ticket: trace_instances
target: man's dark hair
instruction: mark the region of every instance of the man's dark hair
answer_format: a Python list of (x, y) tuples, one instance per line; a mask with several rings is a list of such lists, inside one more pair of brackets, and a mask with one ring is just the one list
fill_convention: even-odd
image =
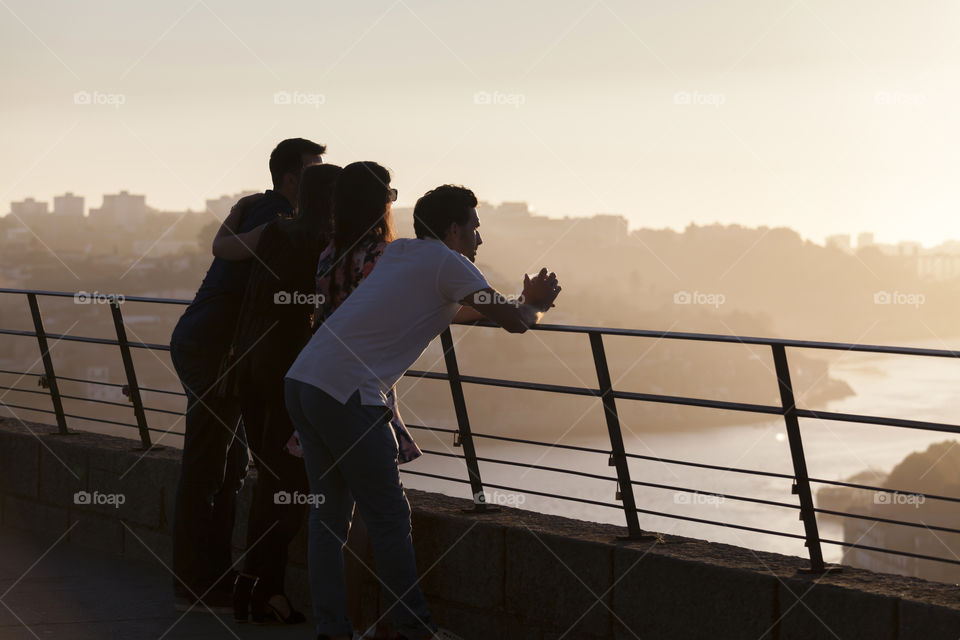
[(299, 174), (302, 169), (302, 158), (303, 154), (316, 155), (322, 155), (326, 150), (326, 146), (302, 138), (284, 139), (275, 147), (270, 156), (269, 167), (274, 188), (279, 188), (286, 173)]
[(470, 210), (476, 207), (478, 202), (473, 192), (462, 186), (445, 184), (427, 192), (417, 201), (414, 210), (414, 230), (417, 238), (435, 238), (443, 240), (446, 232), (452, 223), (463, 225), (467, 223), (470, 217)]

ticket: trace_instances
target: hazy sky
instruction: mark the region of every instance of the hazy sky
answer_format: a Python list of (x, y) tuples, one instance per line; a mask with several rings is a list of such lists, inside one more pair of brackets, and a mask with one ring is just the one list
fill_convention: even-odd
[[(201, 208), (206, 197), (269, 186), (266, 157), (283, 137), (303, 136), (329, 144), (329, 162), (375, 159), (391, 168), (402, 206), (442, 181), (467, 184), (485, 201), (526, 200), (543, 215), (624, 214), (636, 226), (684, 228), (689, 222), (790, 225), (815, 241), (830, 233), (874, 230), (881, 241), (913, 239), (929, 244), (960, 236), (959, 88), (960, 4), (953, 2), (766, 0), (749, 2), (525, 1), (246, 2), (211, 0), (153, 2), (0, 0), (0, 31), (3, 151), (0, 155), (0, 210), (28, 195), (46, 200), (69, 189), (88, 198), (87, 206), (99, 206), (101, 193), (125, 189), (147, 195), (148, 204), (165, 209)], [(284, 91), (298, 104), (276, 104), (275, 93)], [(92, 104), (76, 104), (77, 91), (89, 94)]]

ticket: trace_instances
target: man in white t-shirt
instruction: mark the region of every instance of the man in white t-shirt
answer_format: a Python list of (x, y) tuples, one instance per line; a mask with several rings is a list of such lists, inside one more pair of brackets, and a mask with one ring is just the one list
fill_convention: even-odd
[(386, 395), (431, 342), (453, 321), (488, 319), (511, 332), (522, 333), (535, 324), (561, 291), (555, 275), (544, 268), (534, 279), (525, 275), (519, 305), (492, 289), (473, 262), (481, 241), (474, 193), (462, 187), (444, 184), (419, 198), (414, 211), (416, 239), (399, 239), (389, 244), (373, 270), (316, 332), (286, 374), (286, 400), (289, 413), (299, 432), (312, 494), (309, 522), (309, 565), (310, 585), (319, 639), (351, 638), (343, 578), (343, 550), (355, 502), (368, 528), (380, 579), (385, 586), (397, 630), (408, 640), (438, 637), (419, 586), (411, 536), (410, 511), (398, 473), (397, 442), (389, 423), (392, 414)]

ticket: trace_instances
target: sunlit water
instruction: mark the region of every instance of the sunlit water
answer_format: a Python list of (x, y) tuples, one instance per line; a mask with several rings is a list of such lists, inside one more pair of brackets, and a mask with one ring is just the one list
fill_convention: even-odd
[[(952, 359), (834, 353), (831, 376), (845, 380), (857, 395), (821, 406), (808, 406), (798, 394), (798, 406), (812, 409), (953, 423), (960, 422), (955, 410), (960, 400), (960, 363)], [(952, 437), (944, 433), (850, 423), (803, 419), (801, 428), (810, 477), (839, 481), (868, 468), (886, 473), (908, 454)], [(782, 419), (757, 425), (721, 427), (693, 433), (625, 435), (627, 452), (720, 465), (792, 474), (792, 464)], [(750, 503), (647, 487), (636, 487), (636, 501), (640, 508), (796, 534), (804, 533), (797, 509)], [(631, 462), (631, 479), (699, 490), (765, 499), (796, 505), (797, 497), (791, 494), (789, 480), (635, 460)], [(481, 472), (486, 482), (615, 504), (615, 482), (481, 462)], [(639, 521), (644, 529), (800, 556), (807, 555), (801, 540), (642, 514)], [(612, 476), (616, 475), (603, 455), (525, 445), (503, 444), (481, 439), (478, 443), (478, 455)], [(489, 498), (513, 506), (576, 518), (624, 525), (624, 514), (617, 509), (531, 495), (491, 490)], [(460, 461), (430, 456), (405, 468), (465, 478), (464, 466)], [(405, 475), (405, 485), (469, 498), (468, 485)], [(455, 451), (448, 437), (441, 440), (418, 431), (417, 440), (426, 448)], [(843, 540), (842, 527), (835, 521), (819, 519), (822, 538)], [(822, 547), (827, 561), (839, 562), (843, 548), (829, 544)], [(574, 444), (608, 450), (606, 438)], [(936, 340), (920, 346), (951, 348)]]

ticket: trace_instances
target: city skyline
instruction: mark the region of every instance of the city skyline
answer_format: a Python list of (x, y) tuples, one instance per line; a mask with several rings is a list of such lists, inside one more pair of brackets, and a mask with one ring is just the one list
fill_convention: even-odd
[[(143, 213), (175, 214), (188, 213), (199, 214), (208, 213), (222, 219), (228, 214), (231, 206), (242, 196), (257, 192), (253, 189), (242, 189), (234, 193), (227, 193), (204, 199), (204, 205), (197, 209), (163, 210), (147, 204), (145, 195), (131, 193), (124, 188), (112, 193), (100, 193), (101, 207), (93, 207), (89, 205), (86, 197), (69, 191), (53, 196), (48, 202), (28, 195), (22, 201), (10, 201), (7, 213), (0, 213), (0, 219), (10, 217), (19, 222), (27, 223), (21, 218), (37, 215), (62, 215), (87, 218), (94, 217), (107, 210), (114, 210), (117, 201), (128, 202), (136, 201), (138, 216), (134, 223), (142, 222), (139, 212), (141, 207)], [(806, 240), (823, 246), (845, 250), (860, 249), (873, 246), (929, 249), (960, 242), (960, 238), (940, 238), (936, 244), (926, 244), (909, 238), (893, 241), (882, 237), (868, 228), (849, 233), (828, 233), (820, 239), (806, 236), (799, 230), (789, 226), (781, 226), (797, 232)], [(537, 211), (525, 200), (494, 202), (481, 199), (478, 206), (498, 210), (523, 211), (524, 215), (538, 216), (554, 220), (583, 218), (588, 219), (600, 216), (611, 216), (626, 219), (629, 232), (659, 228), (633, 225), (627, 215), (599, 212), (560, 216)], [(717, 222), (702, 224), (692, 221), (680, 228), (666, 227), (681, 233), (687, 228), (693, 226), (735, 226), (739, 224)], [(412, 206), (395, 206), (395, 209), (406, 212), (412, 211)]]
[[(728, 3), (536, 3), (518, 15), (506, 1), (452, 8), (415, 0), (332, 7), (311, 2), (296, 6), (297, 20), (266, 16), (253, 5), (212, 0), (139, 7), (107, 0), (94, 9), (58, 2), (36, 5), (17, 0), (4, 5), (11, 16), (0, 27), (0, 49), (9, 62), (0, 72), (7, 97), (2, 128), (7, 150), (0, 162), (0, 201), (52, 198), (52, 183), (81, 194), (107, 192), (116, 183), (134, 193), (149, 193), (160, 210), (199, 208), (205, 194), (269, 187), (266, 158), (278, 139), (303, 136), (328, 144), (330, 163), (372, 158), (392, 169), (403, 207), (440, 182), (466, 183), (485, 201), (528, 201), (535, 212), (572, 217), (593, 211), (624, 215), (632, 227), (684, 229), (689, 223), (788, 226), (821, 243), (831, 234), (871, 230), (883, 241), (913, 240), (929, 245), (960, 234), (960, 188), (954, 178), (960, 127), (955, 116), (960, 65), (955, 30), (960, 8), (948, 2), (909, 6), (866, 2)], [(284, 32), (284, 48), (266, 46), (263, 29)], [(110, 15), (111, 38), (99, 38), (105, 15)]]

